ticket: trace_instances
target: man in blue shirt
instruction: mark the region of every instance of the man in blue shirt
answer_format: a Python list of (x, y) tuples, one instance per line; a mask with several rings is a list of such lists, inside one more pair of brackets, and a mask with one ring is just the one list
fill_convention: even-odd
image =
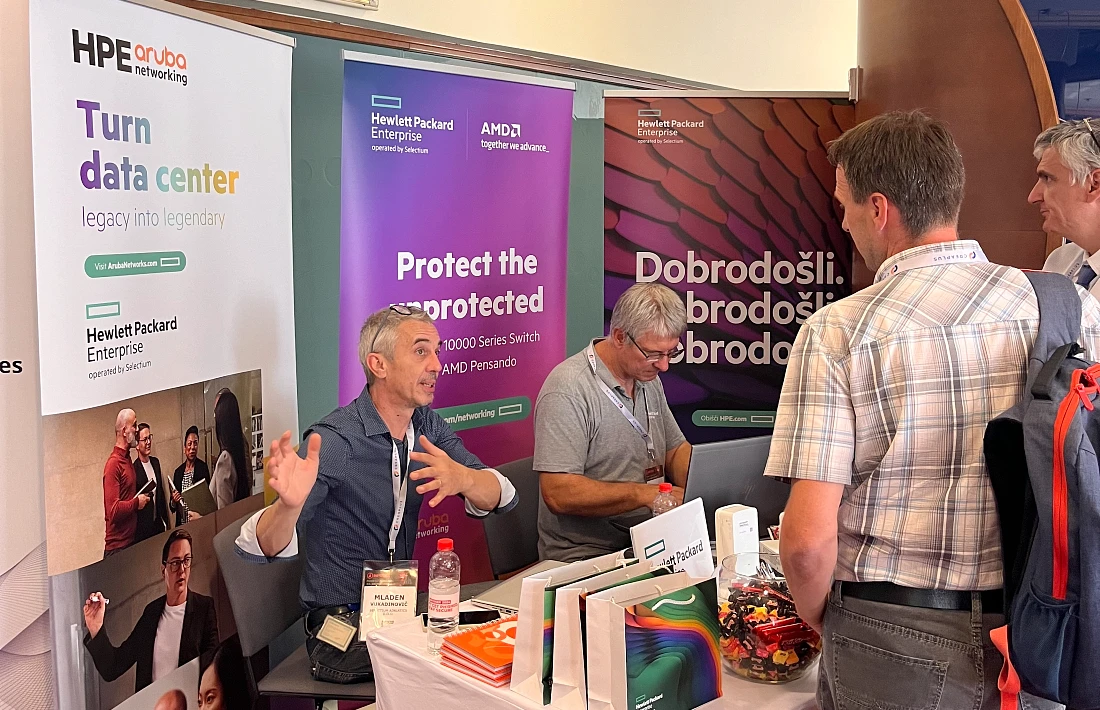
[(430, 406), (442, 367), (439, 359), (440, 337), (430, 318), (422, 310), (395, 305), (371, 315), (360, 332), (359, 355), (369, 382), (357, 399), (324, 418), (306, 432), (305, 458), (293, 453), (289, 431), (271, 445), (270, 482), (280, 499), (245, 522), (236, 545), (259, 559), (296, 556), (300, 532), (306, 557), (299, 597), (306, 611), (351, 606), (359, 602), (363, 560), (411, 559), (416, 536), (418, 515), (423, 495), (431, 496), (428, 505), (435, 508), (446, 496), (459, 495), (465, 499), (467, 514), (478, 517), (511, 509), (518, 501), (514, 487), (503, 476), (483, 464), (465, 448), (461, 440)]

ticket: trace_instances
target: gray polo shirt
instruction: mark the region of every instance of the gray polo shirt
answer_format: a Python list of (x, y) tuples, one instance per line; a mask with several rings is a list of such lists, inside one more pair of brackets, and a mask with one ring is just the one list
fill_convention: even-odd
[[(629, 422), (601, 390), (591, 370), (585, 351), (580, 351), (555, 367), (545, 381), (536, 402), (534, 414), (535, 440), (533, 469), (539, 472), (584, 475), (596, 481), (645, 483), (644, 472), (648, 459), (645, 443)], [(553, 514), (540, 496), (538, 519), (540, 559), (572, 561), (619, 550), (631, 546), (629, 534), (613, 527), (611, 520), (634, 523), (647, 512), (645, 508), (612, 517), (587, 517)], [(668, 406), (660, 379), (634, 383), (634, 400), (629, 397), (597, 355), (597, 373), (649, 432), (662, 463), (665, 453), (679, 446), (685, 439)]]

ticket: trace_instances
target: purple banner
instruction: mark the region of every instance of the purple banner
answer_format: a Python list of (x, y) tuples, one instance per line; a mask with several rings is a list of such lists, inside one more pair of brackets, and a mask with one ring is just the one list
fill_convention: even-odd
[[(360, 394), (366, 378), (357, 356), (360, 327), (371, 312), (392, 303), (422, 306), (434, 320), (443, 341), (443, 373), (433, 405), (486, 464), (495, 465), (530, 456), (533, 449), (532, 406), (544, 378), (565, 355), (568, 189), (573, 91), (561, 82), (521, 83), (501, 74), (469, 74), (445, 65), (379, 58), (383, 62), (346, 60), (344, 80), (341, 211), (340, 402), (345, 404)], [(439, 536), (453, 536), (464, 563), (464, 581), (483, 576), (473, 565), (486, 565), (481, 525), (465, 525), (461, 501), (450, 501), (436, 509), (422, 509), (416, 558), (427, 560)]]

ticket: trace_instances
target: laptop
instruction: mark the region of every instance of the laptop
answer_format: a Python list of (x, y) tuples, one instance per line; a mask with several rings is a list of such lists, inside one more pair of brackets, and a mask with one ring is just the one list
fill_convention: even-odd
[(716, 509), (727, 505), (741, 504), (757, 508), (761, 533), (769, 526), (778, 524), (779, 513), (783, 512), (790, 490), (790, 484), (763, 475), (772, 437), (768, 435), (727, 441), (703, 443), (693, 446), (684, 498), (685, 502), (697, 498), (702, 498), (710, 538), (715, 540), (714, 519)]
[(471, 603), (480, 608), (497, 610), (505, 614), (512, 614), (518, 612), (520, 601), (522, 581), (527, 576), (564, 566), (566, 563), (550, 560), (546, 560), (524, 570), (520, 573), (492, 587), (480, 595), (471, 599)]

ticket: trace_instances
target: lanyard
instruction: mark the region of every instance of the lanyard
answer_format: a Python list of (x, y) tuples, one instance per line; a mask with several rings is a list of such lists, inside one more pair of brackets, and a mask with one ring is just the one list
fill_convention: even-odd
[(961, 264), (981, 262), (986, 262), (987, 259), (980, 247), (975, 244), (973, 249), (967, 250), (938, 251), (929, 253), (920, 254), (898, 260), (895, 264), (885, 271), (880, 271), (875, 280), (876, 283), (890, 277), (911, 269), (950, 264)]
[[(645, 443), (648, 455), (651, 461), (656, 461), (655, 449), (651, 437), (634, 416), (625, 406), (621, 400), (598, 375), (596, 365), (596, 357), (591, 342), (586, 349), (586, 353), (593, 376), (604, 394), (618, 409), (642, 438)], [(646, 408), (648, 414), (648, 405)]]
[[(389, 560), (393, 563), (397, 539), (403, 520), (403, 516), (406, 505), (408, 481), (408, 475), (402, 476), (400, 459), (396, 441), (391, 440), (392, 453), (391, 460), (391, 480), (395, 505), (395, 512), (388, 538), (388, 548)], [(406, 432), (406, 460), (405, 471), (409, 470), (415, 438), (414, 430), (411, 419)]]

